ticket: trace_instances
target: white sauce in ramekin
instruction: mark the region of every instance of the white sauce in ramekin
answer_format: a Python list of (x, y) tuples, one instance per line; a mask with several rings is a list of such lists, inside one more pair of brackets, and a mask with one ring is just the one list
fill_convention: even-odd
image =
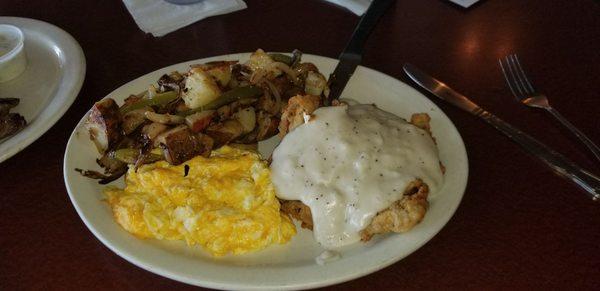
[(331, 106), (317, 109), (308, 122), (288, 133), (274, 152), (272, 158), (272, 179), (279, 198), (287, 200), (299, 200), (310, 207), (314, 225), (313, 230), (316, 241), (327, 249), (342, 247), (360, 240), (359, 232), (367, 226), (378, 212), (387, 208), (395, 201), (399, 200), (408, 184), (418, 178), (428, 184), (431, 192), (435, 192), (443, 180), (436, 145), (428, 133), (421, 129), (392, 114), (379, 109), (373, 105)]

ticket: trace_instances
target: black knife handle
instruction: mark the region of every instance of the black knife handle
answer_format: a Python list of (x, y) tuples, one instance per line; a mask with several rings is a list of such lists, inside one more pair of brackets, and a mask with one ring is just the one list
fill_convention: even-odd
[(395, 0), (373, 0), (365, 13), (361, 18), (353, 33), (352, 37), (344, 49), (344, 53), (349, 53), (358, 55), (362, 55), (364, 45), (369, 35), (377, 23), (380, 17), (384, 14), (387, 9)]
[(374, 0), (360, 20), (353, 33), (352, 37), (339, 57), (339, 62), (334, 71), (330, 76), (328, 82), (330, 89), (329, 94), (323, 104), (327, 106), (331, 105), (331, 101), (339, 98), (352, 74), (353, 74), (356, 68), (361, 62), (364, 45), (369, 35), (377, 23), (380, 17), (384, 14), (386, 10), (395, 0)]

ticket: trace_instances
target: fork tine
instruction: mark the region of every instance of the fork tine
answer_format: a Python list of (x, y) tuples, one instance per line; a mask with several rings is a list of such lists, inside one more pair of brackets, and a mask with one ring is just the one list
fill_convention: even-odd
[(527, 95), (523, 88), (515, 69), (512, 63), (511, 62), (511, 55), (509, 55), (505, 57), (505, 61), (507, 65), (507, 70), (513, 85), (514, 89), (517, 93), (516, 97), (520, 100), (521, 100), (525, 99)]
[(534, 92), (529, 92), (525, 81), (523, 76), (524, 72), (517, 66), (516, 57), (515, 53), (508, 56), (508, 57), (510, 64), (510, 68), (514, 75), (515, 79), (519, 86), (519, 91), (522, 91), (523, 95), (526, 96), (530, 95)]
[(525, 99), (526, 93), (523, 89), (521, 79), (520, 81), (519, 77), (516, 72), (516, 69), (513, 62), (510, 61), (514, 60), (512, 58), (512, 54), (506, 56), (506, 61), (508, 65), (508, 69), (511, 76), (513, 80), (513, 84), (514, 84), (522, 99)]
[(507, 70), (508, 68), (508, 64), (506, 70), (502, 58), (498, 60), (500, 66), (505, 79), (510, 90), (513, 95), (516, 99), (520, 101), (521, 99), (521, 97), (517, 93), (514, 87), (511, 76), (509, 76), (509, 74)]
[(529, 89), (530, 94), (533, 94), (535, 91), (525, 72), (520, 63), (518, 56), (515, 53), (514, 55), (514, 59), (516, 62), (516, 64), (524, 80), (527, 87), (527, 89)]

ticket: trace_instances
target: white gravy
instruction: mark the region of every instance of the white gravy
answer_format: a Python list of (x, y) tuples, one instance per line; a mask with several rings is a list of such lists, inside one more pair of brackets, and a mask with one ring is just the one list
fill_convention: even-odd
[(435, 192), (444, 179), (440, 167), (437, 149), (431, 137), (423, 130), (392, 114), (379, 109), (372, 105), (339, 106), (318, 108), (308, 122), (296, 128), (285, 137), (272, 154), (272, 178), (278, 197), (287, 200), (299, 200), (310, 207), (314, 225), (313, 230), (316, 241), (326, 249), (337, 248), (360, 241), (359, 232), (367, 226), (376, 214), (401, 198), (405, 189), (411, 181), (419, 178), (428, 184), (431, 192)]

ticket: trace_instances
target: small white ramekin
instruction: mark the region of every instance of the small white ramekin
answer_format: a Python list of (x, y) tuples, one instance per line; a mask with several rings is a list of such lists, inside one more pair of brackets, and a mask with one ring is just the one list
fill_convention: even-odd
[(24, 36), (22, 31), (18, 28), (12, 25), (0, 24), (0, 83), (8, 81), (13, 79), (20, 75), (25, 69), (27, 65), (27, 61), (24, 48)]

